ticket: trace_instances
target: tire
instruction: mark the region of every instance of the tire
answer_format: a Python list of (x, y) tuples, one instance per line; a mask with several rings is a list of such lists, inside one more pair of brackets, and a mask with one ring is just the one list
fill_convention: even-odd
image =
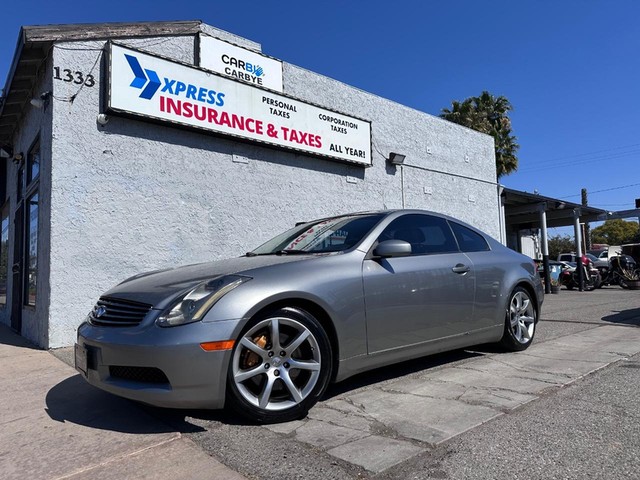
[(531, 344), (534, 338), (537, 321), (537, 311), (536, 306), (527, 290), (522, 287), (516, 287), (511, 294), (506, 309), (504, 332), (500, 343), (503, 348), (509, 351), (522, 351), (528, 348)]
[(331, 345), (327, 335), (320, 323), (310, 314), (300, 309), (288, 307), (276, 310), (251, 320), (238, 338), (233, 351), (228, 371), (226, 404), (242, 416), (258, 423), (277, 423), (303, 418), (311, 407), (320, 399), (330, 381), (333, 361)]
[(598, 289), (602, 288), (603, 284), (602, 277), (599, 273), (595, 276), (594, 283), (594, 289)]

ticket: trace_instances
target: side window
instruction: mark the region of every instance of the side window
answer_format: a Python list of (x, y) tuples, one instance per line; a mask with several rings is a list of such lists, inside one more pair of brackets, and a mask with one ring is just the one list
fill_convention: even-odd
[(1, 211), (0, 248), (0, 306), (6, 305), (7, 281), (9, 273), (8, 257), (9, 237), (9, 203), (6, 202)]
[(411, 244), (412, 250), (412, 255), (458, 252), (458, 246), (446, 220), (438, 217), (420, 214), (407, 214), (392, 221), (386, 228), (381, 235), (378, 240), (381, 241), (392, 239), (396, 239), (405, 241)]
[(449, 222), (457, 240), (461, 251), (466, 252), (471, 252), (488, 251), (489, 247), (483, 236), (464, 226), (454, 222)]
[(40, 143), (38, 139), (32, 146), (29, 151), (27, 158), (27, 185), (29, 185), (38, 178), (40, 167)]
[(26, 166), (26, 170), (21, 181), (25, 181), (24, 194), (25, 224), (24, 250), (23, 289), (23, 298), (24, 305), (36, 306), (36, 290), (38, 275), (38, 264), (39, 208), (39, 176), (41, 155), (40, 154), (40, 141), (36, 140), (28, 152)]

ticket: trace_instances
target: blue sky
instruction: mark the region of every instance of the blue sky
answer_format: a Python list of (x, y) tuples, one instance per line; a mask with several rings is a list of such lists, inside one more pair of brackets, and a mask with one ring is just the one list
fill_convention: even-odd
[(0, 82), (4, 83), (21, 25), (64, 23), (200, 19), (209, 24), (262, 43), (263, 52), (428, 113), (436, 115), (453, 100), (479, 94), (483, 89), (506, 97), (514, 104), (513, 127), (521, 146), (519, 172), (502, 178), (506, 186), (579, 202), (580, 187), (590, 190), (590, 204), (610, 210), (634, 208), (634, 198), (640, 198), (640, 37), (637, 23), (640, 18), (640, 2), (629, 0), (610, 1), (580, 0), (479, 1), (475, 0), (423, 1), (342, 1), (306, 2), (194, 1), (60, 2), (24, 0), (3, 5), (0, 35)]

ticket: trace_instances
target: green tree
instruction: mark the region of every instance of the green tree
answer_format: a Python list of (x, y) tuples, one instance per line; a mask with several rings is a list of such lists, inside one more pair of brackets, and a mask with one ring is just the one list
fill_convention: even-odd
[(621, 219), (606, 220), (603, 225), (593, 229), (591, 233), (591, 238), (593, 243), (603, 243), (611, 245), (619, 245), (627, 243), (632, 243), (637, 237), (639, 233), (639, 227), (637, 222), (626, 221)]
[(462, 102), (452, 101), (451, 109), (443, 108), (440, 117), (453, 122), (493, 136), (495, 145), (496, 168), (497, 178), (510, 174), (517, 170), (518, 164), (516, 153), (519, 148), (516, 137), (512, 133), (509, 112), (514, 109), (508, 99), (502, 95), (497, 97), (484, 90), (480, 96), (468, 98)]
[(567, 235), (557, 235), (548, 237), (549, 257), (550, 259), (555, 260), (562, 253), (570, 253), (576, 250), (574, 238)]

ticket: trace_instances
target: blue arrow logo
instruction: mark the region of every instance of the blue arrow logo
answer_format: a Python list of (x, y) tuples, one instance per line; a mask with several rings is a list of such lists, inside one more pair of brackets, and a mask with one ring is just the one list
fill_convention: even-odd
[(146, 99), (151, 99), (154, 95), (161, 85), (160, 79), (155, 71), (147, 69), (143, 69), (136, 57), (125, 54), (125, 56), (135, 76), (134, 80), (131, 82), (130, 86), (139, 89), (144, 89), (138, 97)]

